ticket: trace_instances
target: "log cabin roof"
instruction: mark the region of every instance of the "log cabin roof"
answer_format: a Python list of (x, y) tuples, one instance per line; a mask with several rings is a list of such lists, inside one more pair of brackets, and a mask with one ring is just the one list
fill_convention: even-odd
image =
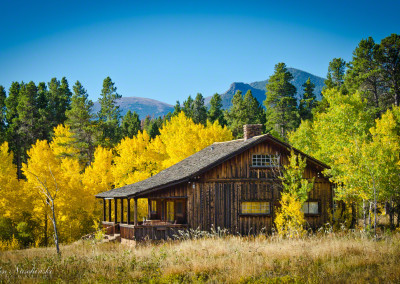
[(321, 168), (329, 168), (327, 165), (311, 157), (292, 147), (288, 144), (277, 139), (268, 133), (264, 135), (256, 136), (246, 140), (241, 139), (223, 142), (217, 142), (205, 148), (181, 161), (162, 171), (157, 174), (142, 181), (127, 185), (97, 194), (96, 198), (125, 198), (138, 197), (143, 194), (171, 186), (187, 182), (195, 178), (201, 174), (231, 158), (264, 141), (270, 141), (284, 147), (289, 151), (292, 149), (296, 152), (306, 156), (307, 160)]

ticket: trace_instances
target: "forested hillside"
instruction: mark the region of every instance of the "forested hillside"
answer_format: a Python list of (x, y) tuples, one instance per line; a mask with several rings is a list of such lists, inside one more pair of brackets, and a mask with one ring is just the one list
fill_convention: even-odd
[[(376, 43), (372, 38), (362, 39), (355, 49), (350, 63), (336, 57), (330, 62), (322, 93), (322, 99), (318, 99), (320, 85), (310, 76), (297, 85), (292, 84), (295, 74), (283, 63), (277, 63), (265, 86), (265, 93), (261, 104), (252, 90), (238, 91), (231, 98), (231, 106), (225, 110), (223, 96), (216, 94), (211, 98), (209, 109), (202, 94), (187, 98), (182, 104), (178, 101), (168, 114), (159, 118), (144, 117), (129, 111), (123, 115), (117, 102), (123, 97), (117, 92), (116, 83), (109, 77), (104, 79), (97, 112), (83, 85), (77, 80), (73, 85), (65, 78), (51, 78), (49, 82), (13, 82), (8, 91), (0, 85), (0, 241), (4, 248), (16, 243), (20, 247), (46, 245), (55, 241), (51, 237), (57, 225), (61, 242), (70, 242), (94, 230), (100, 217), (99, 205), (94, 197), (96, 193), (142, 180), (155, 174), (216, 141), (224, 141), (243, 137), (243, 124), (264, 124), (264, 133), (270, 133), (331, 166), (326, 173), (336, 185), (335, 192), (338, 206), (334, 218), (336, 224), (354, 227), (358, 217), (364, 218), (364, 227), (371, 226), (375, 217), (384, 212), (390, 216), (390, 227), (399, 226), (400, 217), (400, 35), (393, 34)], [(141, 217), (147, 212), (146, 202), (142, 200), (139, 204)], [(260, 83), (253, 83), (253, 87), (261, 88)]]
[[(261, 105), (265, 99), (266, 86), (269, 79), (261, 81), (257, 81), (250, 83), (235, 82), (231, 84), (229, 88), (225, 93), (221, 94), (222, 102), (222, 109), (229, 109), (232, 105), (232, 99), (235, 93), (238, 91), (240, 91), (245, 94), (249, 89)], [(304, 92), (302, 85), (310, 78), (310, 81), (315, 85), (314, 90), (318, 100), (322, 99), (321, 98), (321, 92), (324, 85), (324, 79), (320, 77), (311, 74), (304, 71), (293, 68), (286, 68), (291, 73), (293, 77), (289, 82), (296, 87), (296, 97), (299, 102)], [(209, 107), (210, 103), (211, 97), (206, 97), (205, 100), (207, 106)]]

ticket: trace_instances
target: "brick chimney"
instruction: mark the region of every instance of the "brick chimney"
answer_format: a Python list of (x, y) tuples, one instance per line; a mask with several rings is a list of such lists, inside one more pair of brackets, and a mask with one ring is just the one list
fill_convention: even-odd
[(262, 124), (248, 124), (243, 126), (244, 134), (244, 140), (250, 139), (251, 138), (255, 136), (261, 135), (262, 133)]

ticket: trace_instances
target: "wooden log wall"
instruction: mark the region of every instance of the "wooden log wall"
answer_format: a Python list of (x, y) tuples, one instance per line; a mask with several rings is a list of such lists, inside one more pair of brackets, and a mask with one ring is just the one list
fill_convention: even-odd
[[(286, 165), (288, 160), (289, 151), (279, 145), (268, 142), (264, 142), (221, 164), (203, 174), (193, 181), (149, 194), (146, 198), (187, 197), (187, 223), (190, 228), (204, 230), (210, 230), (212, 226), (228, 229), (230, 233), (238, 233), (243, 235), (256, 233), (264, 230), (268, 232), (272, 230), (274, 217), (276, 209), (279, 205), (280, 195), (280, 186), (277, 177), (279, 169), (275, 168), (256, 168), (251, 166), (253, 154), (267, 154), (280, 155), (281, 166)], [(309, 199), (319, 202), (321, 214), (306, 217), (307, 222), (314, 228), (321, 226), (329, 221), (329, 213), (333, 206), (332, 201), (332, 191), (330, 181), (321, 174), (323, 167), (308, 162), (305, 172), (304, 177), (310, 179), (315, 178), (315, 187), (309, 194)], [(241, 205), (242, 201), (270, 201), (270, 215), (249, 215), (241, 214)]]

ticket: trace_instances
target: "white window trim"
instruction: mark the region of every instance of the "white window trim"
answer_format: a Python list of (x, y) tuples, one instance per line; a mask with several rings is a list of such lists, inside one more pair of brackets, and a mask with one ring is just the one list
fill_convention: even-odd
[(277, 167), (280, 165), (280, 155), (266, 154), (253, 154), (252, 157), (252, 165), (250, 166), (257, 168)]

